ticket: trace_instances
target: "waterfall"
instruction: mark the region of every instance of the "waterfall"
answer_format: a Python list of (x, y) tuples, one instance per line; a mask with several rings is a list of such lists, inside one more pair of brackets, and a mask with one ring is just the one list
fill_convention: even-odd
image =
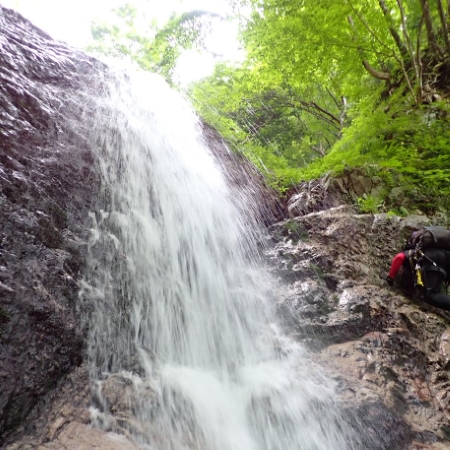
[[(117, 76), (103, 82), (108, 88), (99, 97), (95, 116), (86, 117), (90, 128), (90, 139), (96, 150), (103, 181), (102, 202), (91, 214), (92, 228), (88, 266), (81, 297), (93, 306), (88, 318), (90, 371), (95, 384), (92, 414), (95, 424), (108, 430), (121, 430), (129, 434), (142, 449), (256, 450), (333, 450), (354, 448), (350, 427), (346, 426), (335, 404), (335, 387), (309, 359), (306, 351), (286, 335), (277, 323), (273, 295), (274, 282), (259, 259), (254, 242), (254, 223), (241, 213), (250, 207), (228, 189), (222, 172), (204, 142), (196, 116), (179, 94), (171, 91), (159, 77), (146, 74)], [(111, 389), (124, 398), (123, 412), (113, 408), (107, 394)]]

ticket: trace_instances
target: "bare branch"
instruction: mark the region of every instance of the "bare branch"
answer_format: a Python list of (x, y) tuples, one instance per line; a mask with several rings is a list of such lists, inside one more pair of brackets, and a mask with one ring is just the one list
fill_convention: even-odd
[(313, 145), (314, 146), (309, 147), (312, 151), (316, 153), (320, 156), (322, 157), (325, 156), (326, 152), (324, 147), (322, 143), (320, 141), (317, 147)]
[[(338, 123), (340, 123), (339, 118), (334, 115), (321, 107), (314, 102), (309, 102), (309, 105), (331, 118), (334, 121)], [(308, 104), (307, 102), (306, 104)]]
[(274, 106), (266, 106), (262, 108), (254, 109), (253, 112), (261, 112), (265, 111), (274, 110), (285, 107), (295, 109), (301, 109), (312, 115), (317, 118), (333, 126), (338, 130), (340, 130), (340, 121), (338, 117), (322, 108), (314, 102), (309, 102), (301, 100), (296, 100), (294, 99), (292, 103), (290, 102), (279, 103)]
[(411, 93), (415, 103), (417, 106), (417, 99), (413, 86), (405, 68), (404, 63), (402, 59), (395, 55), (394, 56), (394, 57), (397, 61), (399, 64), (401, 68), (409, 89)]
[(329, 94), (336, 106), (340, 109), (343, 107), (342, 103), (338, 102), (338, 101), (331, 91), (327, 88), (326, 89), (327, 93)]

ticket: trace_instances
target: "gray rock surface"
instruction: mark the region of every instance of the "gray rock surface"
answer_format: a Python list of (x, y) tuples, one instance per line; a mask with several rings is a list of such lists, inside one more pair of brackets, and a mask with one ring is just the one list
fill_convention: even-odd
[(70, 422), (63, 430), (53, 442), (37, 446), (37, 450), (94, 450), (92, 449), (100, 450), (104, 449), (113, 450), (137, 450), (140, 448), (124, 436), (113, 433), (106, 433), (92, 427), (92, 426), (76, 422)]
[(98, 180), (91, 168), (93, 159), (83, 140), (69, 124), (83, 113), (78, 104), (70, 101), (86, 82), (84, 74), (87, 69), (91, 70), (95, 63), (83, 55), (70, 52), (11, 11), (0, 7), (0, 191), (0, 384), (0, 444), (10, 431), (19, 427), (41, 398), (57, 385), (58, 381), (81, 363), (83, 340), (78, 318), (77, 282), (83, 269), (87, 212), (91, 207)]
[(398, 252), (412, 230), (430, 222), (424, 216), (411, 216), (403, 219), (395, 216), (358, 214), (349, 206), (343, 205), (298, 216), (272, 226), (273, 245), (266, 254), (274, 273), (281, 279), (278, 306), (294, 336), (310, 349), (312, 358), (320, 362), (330, 376), (338, 381), (345, 407), (359, 416), (361, 422), (376, 438), (377, 448), (413, 449), (418, 448), (440, 449), (450, 447), (450, 409), (449, 340), (450, 313), (409, 298), (399, 287), (390, 288), (384, 281), (393, 256)]

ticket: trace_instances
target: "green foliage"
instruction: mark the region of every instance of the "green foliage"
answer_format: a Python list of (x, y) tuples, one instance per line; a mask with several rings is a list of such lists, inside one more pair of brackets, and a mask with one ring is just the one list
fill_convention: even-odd
[(396, 208), (393, 210), (389, 210), (387, 213), (388, 217), (398, 216), (401, 217), (405, 217), (411, 214), (409, 210), (403, 206), (399, 206), (401, 207)]
[[(234, 146), (247, 155), (251, 155), (264, 170), (271, 185), (283, 190), (300, 180), (307, 165), (322, 158), (340, 138), (348, 121), (347, 110), (369, 91), (380, 90), (380, 82), (375, 80), (361, 66), (361, 57), (376, 65), (387, 46), (394, 45), (380, 7), (375, 8), (365, 1), (341, 2), (303, 0), (301, 9), (295, 0), (265, 0), (247, 2), (253, 6), (253, 13), (243, 29), (241, 38), (248, 54), (246, 61), (239, 67), (219, 65), (213, 75), (195, 86), (190, 93), (196, 107), (204, 119), (220, 131)], [(323, 172), (314, 166), (311, 176), (318, 176)], [(366, 23), (370, 17), (372, 28), (368, 34)], [(353, 15), (353, 26), (349, 25), (349, 15)]]
[(358, 209), (360, 213), (366, 213), (375, 214), (381, 211), (384, 206), (384, 201), (376, 196), (369, 194), (363, 194), (362, 197), (357, 198), (356, 204)]
[[(195, 85), (190, 94), (200, 114), (229, 140), (235, 149), (242, 152), (259, 166), (271, 185), (283, 192), (299, 181), (320, 177), (326, 172), (340, 173), (347, 167), (380, 167), (386, 196), (395, 179), (406, 186), (411, 198), (414, 184), (422, 188), (416, 197), (421, 205), (437, 193), (448, 194), (449, 168), (449, 148), (448, 105), (446, 101), (422, 105), (425, 94), (423, 88), (425, 73), (419, 75), (417, 58), (422, 57), (431, 71), (430, 63), (443, 61), (422, 25), (424, 12), (420, 2), (409, 0), (388, 0), (373, 2), (366, 0), (346, 0), (342, 2), (327, 0), (303, 0), (301, 4), (293, 0), (250, 0), (243, 2), (254, 11), (243, 27), (241, 38), (249, 56), (241, 67), (219, 66), (211, 77)], [(439, 28), (437, 9), (430, 5), (430, 20)], [(369, 199), (363, 199), (362, 208), (370, 208)], [(444, 45), (439, 32), (438, 45)], [(417, 53), (417, 44), (421, 44), (421, 52)]]
[(394, 98), (388, 103), (384, 103), (373, 109), (371, 115), (360, 107), (351, 125), (345, 129), (342, 138), (324, 158), (318, 164), (314, 164), (302, 172), (302, 176), (307, 177), (324, 171), (331, 170), (338, 173), (342, 171), (345, 166), (356, 167), (372, 163), (387, 169), (393, 169), (403, 176), (405, 182), (421, 186), (423, 190), (431, 190), (437, 188), (443, 193), (450, 193), (449, 183), (450, 179), (450, 118), (446, 110), (434, 105), (414, 109), (410, 107), (406, 109), (404, 104), (400, 103)]
[(129, 3), (123, 6), (113, 10), (115, 17), (114, 23), (97, 22), (92, 25), (91, 32), (96, 44), (90, 46), (88, 50), (109, 56), (126, 59), (136, 62), (143, 69), (161, 74), (169, 83), (173, 85), (173, 76), (177, 61), (183, 51), (196, 47), (202, 47), (204, 35), (211, 25), (212, 20), (218, 18), (217, 15), (209, 12), (196, 10), (174, 16), (160, 29), (155, 23), (143, 24), (139, 21), (138, 10)]
[(285, 228), (289, 237), (291, 237), (293, 241), (296, 245), (299, 241), (305, 241), (309, 240), (309, 235), (308, 231), (304, 228), (302, 224), (295, 220), (288, 220), (284, 225)]
[[(219, 64), (211, 76), (192, 86), (189, 95), (202, 118), (218, 130), (235, 151), (242, 153), (260, 169), (270, 186), (283, 193), (300, 181), (319, 177), (328, 172), (338, 174), (350, 167), (362, 167), (369, 177), (376, 177), (382, 181), (381, 191), (361, 197), (357, 203), (361, 211), (376, 212), (384, 208), (402, 214), (390, 191), (402, 186), (408, 209), (444, 209), (450, 207), (450, 108), (446, 99), (449, 89), (447, 49), (436, 4), (429, 2), (429, 18), (421, 3), (414, 0), (344, 0), (340, 2), (327, 0), (234, 0), (235, 6), (244, 5), (251, 12), (241, 19), (241, 42), (248, 55), (241, 65)], [(161, 29), (154, 24), (139, 24), (138, 11), (129, 4), (117, 9), (115, 23), (94, 25), (92, 31), (96, 41), (95, 49), (100, 52), (133, 60), (143, 68), (161, 73), (170, 83), (178, 56), (186, 49), (202, 46), (203, 36), (215, 17), (202, 11), (194, 11), (173, 18)], [(434, 38), (425, 25), (428, 18), (434, 27)], [(444, 91), (443, 95), (432, 97), (438, 87)]]

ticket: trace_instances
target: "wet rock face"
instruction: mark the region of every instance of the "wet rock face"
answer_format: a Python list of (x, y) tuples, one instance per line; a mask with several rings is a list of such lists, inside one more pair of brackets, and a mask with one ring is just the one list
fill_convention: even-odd
[(311, 354), (339, 384), (344, 407), (355, 421), (355, 426), (371, 435), (376, 449), (449, 448), (450, 428), (449, 339), (450, 314), (407, 297), (400, 287), (391, 288), (384, 281), (392, 258), (401, 248), (410, 232), (430, 222), (425, 216), (412, 216), (402, 219), (385, 215), (360, 215), (350, 206), (342, 205), (295, 217), (272, 226), (273, 246), (266, 253), (275, 273), (282, 281), (278, 297), (278, 306), (295, 336), (311, 350)]
[(87, 236), (86, 219), (99, 181), (93, 169), (93, 158), (86, 143), (78, 133), (83, 131), (70, 125), (84, 113), (76, 100), (77, 93), (87, 82), (84, 74), (93, 67), (93, 62), (53, 42), (44, 34), (10, 10), (0, 7), (0, 282), (0, 442), (22, 423), (37, 402), (57, 384), (58, 380), (81, 362), (83, 341), (79, 325), (78, 289), (77, 284), (83, 270), (85, 242)]
[[(244, 199), (243, 207), (246, 209), (242, 212), (244, 217), (252, 216), (256, 223), (248, 226), (267, 226), (286, 218), (285, 205), (273, 189), (267, 186), (262, 176), (252, 164), (242, 156), (231, 151), (218, 132), (205, 123), (202, 124), (204, 138), (207, 145), (223, 170), (234, 199)], [(253, 209), (249, 215), (249, 208)]]

